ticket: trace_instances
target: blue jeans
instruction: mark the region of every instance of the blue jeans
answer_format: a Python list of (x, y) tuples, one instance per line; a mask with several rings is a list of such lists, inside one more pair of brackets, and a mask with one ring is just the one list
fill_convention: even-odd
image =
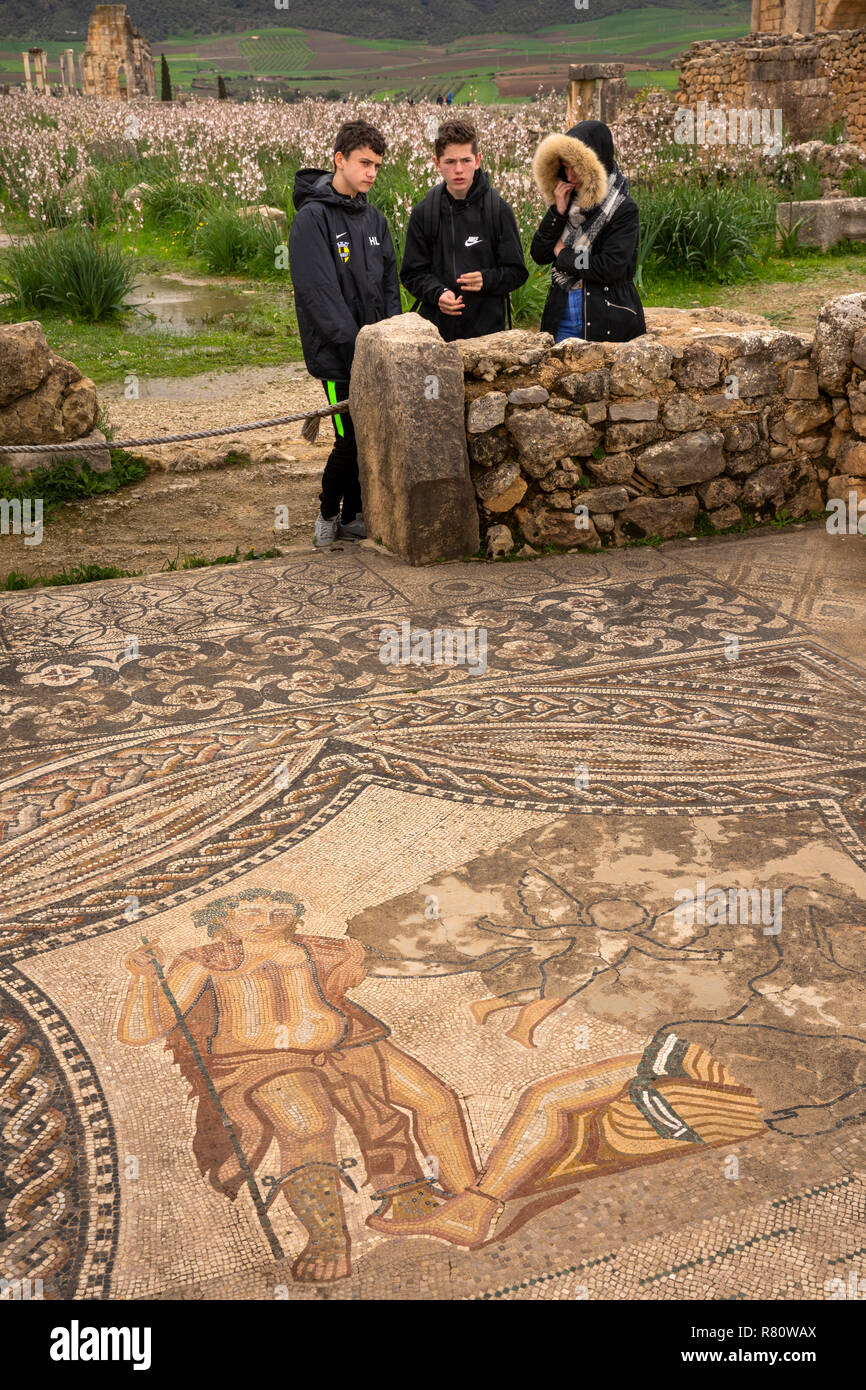
[(555, 336), (555, 343), (568, 338), (583, 338), (582, 287), (577, 287), (568, 293), (566, 305)]

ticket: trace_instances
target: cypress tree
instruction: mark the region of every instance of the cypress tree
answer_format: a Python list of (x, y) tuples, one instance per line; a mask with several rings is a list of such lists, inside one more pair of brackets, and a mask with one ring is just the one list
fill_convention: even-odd
[(169, 69), (165, 54), (161, 54), (161, 99), (168, 102), (172, 101), (172, 89)]
[(228, 94), (225, 82), (222, 75), (218, 73), (218, 100), (225, 100), (228, 98)]

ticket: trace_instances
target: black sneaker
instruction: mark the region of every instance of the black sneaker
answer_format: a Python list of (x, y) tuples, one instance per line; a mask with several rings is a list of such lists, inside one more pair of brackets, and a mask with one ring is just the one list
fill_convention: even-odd
[(340, 537), (352, 540), (361, 540), (366, 538), (367, 534), (363, 512), (357, 513), (354, 521), (346, 523), (340, 523), (339, 531)]

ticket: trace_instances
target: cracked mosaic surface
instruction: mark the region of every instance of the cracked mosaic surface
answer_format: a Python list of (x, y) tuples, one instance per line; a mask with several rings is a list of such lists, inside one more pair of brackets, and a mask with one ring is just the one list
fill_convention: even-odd
[[(0, 640), (0, 1275), (42, 1279), (48, 1298), (818, 1299), (863, 1265), (866, 1092), (866, 564), (861, 540), (809, 530), (716, 545), (414, 570), (364, 547), (243, 566), (1, 596)], [(408, 621), (414, 629), (486, 629), (486, 667), (382, 665), (383, 631)], [(702, 883), (717, 899), (687, 921), (682, 896)]]

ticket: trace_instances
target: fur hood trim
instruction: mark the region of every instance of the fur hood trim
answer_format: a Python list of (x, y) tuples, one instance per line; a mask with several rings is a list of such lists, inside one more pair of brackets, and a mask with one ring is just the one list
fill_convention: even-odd
[(535, 182), (548, 204), (554, 203), (554, 188), (558, 178), (559, 164), (564, 163), (570, 164), (580, 176), (581, 183), (577, 193), (577, 204), (583, 212), (602, 202), (608, 190), (608, 175), (596, 153), (588, 146), (576, 138), (560, 134), (552, 134), (544, 138), (534, 154), (532, 170)]

